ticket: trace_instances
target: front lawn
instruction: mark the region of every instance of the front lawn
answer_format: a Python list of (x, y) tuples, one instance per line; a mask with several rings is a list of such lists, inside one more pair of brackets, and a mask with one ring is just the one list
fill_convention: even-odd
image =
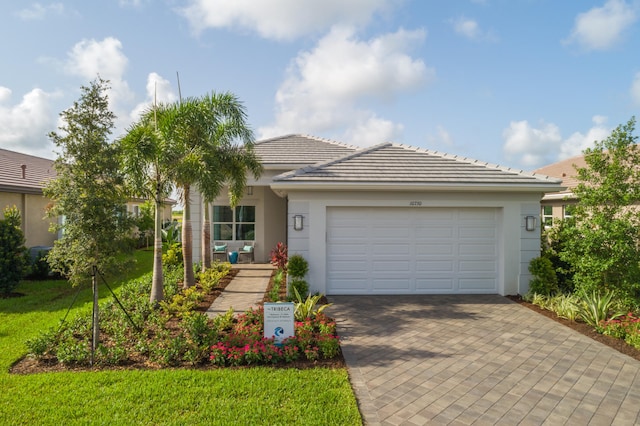
[[(15, 290), (24, 294), (22, 298), (0, 299), (0, 418), (0, 424), (198, 424), (362, 424), (345, 369), (319, 368), (304, 370), (263, 367), (204, 370), (193, 369), (133, 370), (46, 373), (27, 375), (8, 374), (9, 368), (26, 353), (25, 340), (34, 337), (42, 330), (55, 326), (64, 316), (77, 291), (62, 281), (24, 282)], [(81, 290), (70, 315), (81, 309), (87, 309), (91, 296), (90, 289)], [(140, 268), (131, 277), (148, 272), (152, 252), (137, 252)], [(101, 291), (104, 299), (110, 297), (107, 289)], [(121, 285), (114, 283), (111, 288), (116, 289)]]

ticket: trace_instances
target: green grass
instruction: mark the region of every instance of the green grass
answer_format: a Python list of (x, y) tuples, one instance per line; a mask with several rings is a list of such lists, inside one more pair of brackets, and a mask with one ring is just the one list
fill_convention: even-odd
[[(332, 370), (320, 368), (307, 370), (260, 368), (201, 370), (112, 371), (47, 373), (20, 376), (8, 374), (9, 368), (27, 352), (23, 342), (45, 329), (56, 326), (66, 313), (77, 291), (63, 281), (22, 282), (16, 291), (24, 293), (25, 297), (0, 300), (0, 424), (57, 424), (134, 424), (138, 425), (207, 424), (264, 424), (347, 425), (362, 424), (345, 369)], [(137, 269), (128, 276), (135, 277), (151, 269), (151, 252), (137, 252)], [(82, 309), (90, 309), (91, 292), (89, 288), (80, 290), (71, 315)], [(102, 286), (101, 294), (103, 298), (111, 297), (109, 291)], [(121, 282), (109, 283), (116, 292)]]

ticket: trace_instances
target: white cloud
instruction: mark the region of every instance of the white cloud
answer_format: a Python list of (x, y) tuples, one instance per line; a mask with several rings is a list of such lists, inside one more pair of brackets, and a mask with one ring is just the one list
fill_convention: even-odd
[(445, 127), (441, 125), (437, 125), (435, 134), (428, 135), (426, 139), (428, 144), (428, 148), (436, 151), (441, 150), (445, 151), (455, 147), (455, 142), (449, 131)]
[(101, 41), (97, 41), (93, 39), (86, 39), (74, 45), (68, 53), (68, 59), (64, 67), (67, 72), (80, 77), (88, 81), (94, 80), (98, 75), (108, 81), (111, 88), (109, 92), (109, 106), (118, 118), (116, 125), (119, 129), (127, 126), (129, 113), (126, 105), (133, 101), (134, 95), (123, 77), (129, 60), (122, 51), (122, 43), (117, 39), (110, 36)]
[(539, 128), (534, 128), (526, 121), (511, 122), (509, 127), (503, 131), (503, 137), (505, 141), (503, 148), (506, 158), (525, 168), (532, 169), (561, 160), (580, 155), (586, 148), (594, 146), (594, 142), (602, 140), (609, 136), (611, 129), (606, 126), (607, 117), (597, 115), (592, 118), (593, 125), (586, 133), (576, 132), (564, 140), (561, 135), (560, 130), (555, 124), (541, 122)]
[(479, 24), (476, 20), (464, 17), (460, 17), (450, 21), (453, 27), (454, 32), (468, 39), (475, 41), (495, 41), (498, 39), (495, 35), (488, 31), (481, 29)]
[(64, 5), (61, 3), (52, 3), (47, 5), (43, 5), (39, 3), (33, 3), (30, 7), (23, 9), (19, 10), (16, 14), (20, 19), (25, 20), (43, 20), (49, 14), (53, 14), (60, 15), (64, 14)]
[(423, 30), (409, 31), (401, 30), (366, 41), (357, 40), (353, 28), (333, 28), (331, 32), (321, 39), (313, 50), (300, 53), (289, 69), (286, 78), (276, 94), (276, 123), (268, 128), (260, 129), (263, 137), (292, 132), (316, 132), (341, 131), (346, 127), (345, 133), (351, 135), (352, 140), (363, 139), (356, 135), (358, 127), (363, 130), (366, 122), (384, 133), (385, 138), (396, 136), (401, 128), (375, 116), (373, 112), (358, 108), (358, 102), (365, 99), (370, 105), (372, 99), (390, 101), (400, 92), (415, 89), (432, 79), (435, 72), (426, 66), (422, 60), (412, 58), (406, 53), (414, 43), (420, 42), (426, 37)]
[(236, 0), (232, 1), (222, 0), (191, 0), (189, 5), (181, 11), (196, 32), (209, 28), (232, 28), (237, 27), (243, 30), (254, 31), (264, 38), (275, 39), (292, 39), (307, 34), (321, 32), (336, 24), (349, 25), (365, 25), (375, 13), (383, 11), (399, 0), (272, 0)]
[(133, 121), (139, 119), (141, 113), (147, 108), (153, 105), (154, 101), (158, 103), (171, 103), (177, 101), (178, 97), (172, 88), (169, 81), (158, 74), (153, 72), (147, 76), (146, 93), (146, 99), (135, 107), (131, 113), (130, 116)]
[(640, 72), (637, 72), (635, 76), (630, 89), (632, 98), (636, 104), (640, 105)]
[(394, 123), (392, 121), (380, 118), (368, 111), (361, 111), (355, 114), (361, 116), (353, 125), (346, 130), (340, 140), (344, 140), (348, 141), (352, 144), (359, 146), (371, 146), (379, 143), (391, 141), (396, 141), (401, 138), (403, 130), (402, 124)]
[(634, 7), (621, 0), (609, 0), (601, 7), (595, 7), (586, 12), (580, 14), (576, 17), (574, 27), (571, 34), (565, 43), (575, 43), (588, 50), (605, 50), (610, 48), (618, 42), (622, 37), (623, 32), (635, 22), (637, 18)]
[(16, 150), (20, 152), (51, 158), (53, 146), (47, 136), (49, 132), (56, 128), (56, 115), (52, 108), (52, 100), (60, 96), (58, 92), (48, 93), (40, 89), (34, 89), (24, 95), (19, 103), (15, 105), (8, 105), (11, 99), (11, 90), (5, 87), (0, 87), (0, 144), (3, 148)]
[(568, 138), (564, 140), (560, 148), (558, 159), (561, 160), (580, 155), (587, 148), (594, 147), (594, 142), (606, 139), (613, 130), (605, 126), (607, 118), (603, 116), (594, 116), (592, 120), (594, 124), (585, 134), (579, 132), (575, 132)]
[(559, 128), (555, 124), (540, 122), (540, 128), (534, 128), (525, 120), (521, 121), (512, 121), (509, 127), (503, 131), (503, 137), (505, 141), (503, 148), (506, 158), (526, 168), (534, 168), (540, 165), (553, 162), (562, 141)]

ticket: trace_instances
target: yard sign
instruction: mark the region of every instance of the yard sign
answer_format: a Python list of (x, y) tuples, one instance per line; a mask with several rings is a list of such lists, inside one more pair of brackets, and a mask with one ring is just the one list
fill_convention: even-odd
[(276, 343), (281, 343), (286, 339), (294, 336), (294, 303), (264, 303), (264, 338), (274, 338)]

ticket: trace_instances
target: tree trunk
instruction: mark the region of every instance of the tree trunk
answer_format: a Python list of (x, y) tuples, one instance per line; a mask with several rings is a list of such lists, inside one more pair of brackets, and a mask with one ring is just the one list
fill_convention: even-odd
[(162, 255), (162, 235), (161, 230), (162, 224), (161, 215), (162, 203), (160, 190), (158, 189), (156, 193), (155, 208), (154, 242), (154, 251), (153, 268), (152, 285), (150, 297), (150, 303), (153, 305), (157, 305), (163, 298), (163, 278)]
[(210, 216), (209, 211), (210, 203), (205, 200), (204, 205), (204, 219), (202, 233), (202, 269), (203, 271), (211, 267), (211, 231)]
[(92, 331), (91, 354), (90, 365), (94, 365), (95, 352), (99, 343), (99, 309), (98, 300), (99, 296), (98, 291), (97, 268), (95, 265), (92, 268), (92, 279), (93, 301)]
[(184, 269), (184, 280), (183, 287), (188, 288), (195, 285), (195, 280), (193, 268), (193, 258), (192, 253), (193, 247), (192, 232), (190, 200), (190, 188), (188, 184), (183, 189), (184, 204), (182, 230), (182, 246)]

